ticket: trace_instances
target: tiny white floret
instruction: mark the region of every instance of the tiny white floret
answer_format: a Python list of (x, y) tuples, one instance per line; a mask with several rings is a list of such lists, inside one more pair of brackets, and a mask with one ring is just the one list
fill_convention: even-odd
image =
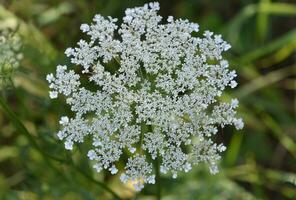
[(65, 125), (69, 123), (69, 118), (67, 116), (63, 116), (62, 118), (61, 116), (60, 122), (59, 120), (60, 125)]

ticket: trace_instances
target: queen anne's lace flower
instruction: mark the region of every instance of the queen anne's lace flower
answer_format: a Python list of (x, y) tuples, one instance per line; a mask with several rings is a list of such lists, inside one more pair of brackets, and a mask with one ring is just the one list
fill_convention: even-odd
[[(224, 151), (225, 147), (221, 144), (215, 144), (210, 138), (218, 132), (217, 126), (234, 125), (238, 130), (244, 126), (241, 119), (236, 118), (236, 109), (239, 102), (235, 99), (228, 103), (217, 101), (227, 87), (234, 88), (237, 84), (234, 79), (236, 75), (235, 71), (229, 70), (228, 61), (222, 58), (222, 53), (230, 48), (229, 44), (222, 40), (221, 35), (215, 35), (207, 30), (201, 37), (194, 37), (198, 31), (198, 24), (168, 16), (167, 23), (162, 22), (162, 17), (156, 14), (159, 9), (159, 3), (150, 3), (140, 7), (126, 10), (123, 22), (118, 28), (116, 24), (117, 20), (110, 17), (106, 18), (96, 14), (91, 25), (81, 24), (81, 30), (89, 36), (90, 40), (80, 40), (76, 48), (68, 48), (65, 52), (73, 64), (81, 66), (81, 72), (69, 71), (66, 66), (58, 66), (56, 75), (50, 74), (46, 77), (51, 87), (50, 98), (57, 98), (58, 94), (63, 94), (72, 111), (76, 113), (74, 118), (63, 116), (59, 123), (64, 127), (58, 134), (58, 138), (65, 141), (66, 149), (72, 149), (74, 143), (84, 142), (85, 137), (92, 139), (92, 145), (88, 153), (89, 160), (93, 160), (95, 170), (109, 169), (112, 175), (118, 172), (116, 165), (124, 152), (129, 158), (124, 171), (121, 175), (121, 182), (132, 181), (137, 190), (142, 189), (144, 183), (155, 183), (155, 176), (151, 160), (159, 159), (161, 173), (171, 173), (175, 179), (180, 171), (189, 171), (195, 165), (204, 162), (209, 164), (211, 173), (218, 172), (217, 162), (220, 158), (219, 153)], [(92, 88), (85, 84), (85, 79), (92, 83)]]

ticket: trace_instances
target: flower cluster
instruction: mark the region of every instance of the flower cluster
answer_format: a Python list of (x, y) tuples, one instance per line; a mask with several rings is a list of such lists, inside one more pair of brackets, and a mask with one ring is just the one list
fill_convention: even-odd
[(0, 77), (2, 82), (5, 82), (7, 78), (9, 78), (14, 70), (18, 67), (23, 56), (20, 52), (21, 46), (21, 40), (19, 36), (11, 30), (10, 30), (6, 28), (0, 30)]
[(208, 163), (212, 174), (218, 171), (217, 162), (220, 158), (219, 154), (227, 149), (223, 145), (214, 143), (210, 138), (218, 132), (217, 128), (227, 125), (234, 125), (238, 130), (244, 126), (241, 119), (236, 117), (236, 109), (239, 103), (235, 98), (229, 102), (220, 102), (219, 98), (227, 87), (234, 88), (237, 84), (234, 79), (236, 75), (235, 71), (230, 70), (228, 62), (222, 57), (222, 53), (230, 48), (229, 44), (222, 39), (220, 35), (216, 35), (206, 30), (200, 37), (196, 37), (199, 28), (198, 24), (181, 19), (167, 18), (166, 23), (157, 13), (160, 8), (158, 3), (150, 3), (140, 7), (126, 9), (121, 26), (116, 25), (117, 19), (95, 15), (92, 24), (81, 24), (80, 30), (89, 36), (89, 40), (80, 40), (75, 48), (69, 48), (64, 52), (74, 65), (81, 66), (79, 72), (62, 65), (57, 67), (56, 75), (50, 74), (47, 77), (50, 89), (50, 98), (56, 98), (60, 94), (64, 94), (67, 103), (75, 114), (72, 118), (64, 116), (59, 120), (63, 128), (58, 132), (59, 139), (64, 140), (66, 149), (72, 150), (75, 143), (81, 143), (87, 138), (93, 140), (87, 156), (94, 162), (94, 167), (98, 172), (107, 168), (113, 175), (118, 172), (117, 163), (124, 153), (129, 158), (120, 178), (123, 183), (131, 181), (137, 190), (141, 190), (145, 183), (154, 184), (155, 178), (152, 161), (158, 159), (160, 166), (160, 172), (164, 174), (170, 173), (174, 179), (180, 171), (188, 172), (195, 165), (202, 163)]

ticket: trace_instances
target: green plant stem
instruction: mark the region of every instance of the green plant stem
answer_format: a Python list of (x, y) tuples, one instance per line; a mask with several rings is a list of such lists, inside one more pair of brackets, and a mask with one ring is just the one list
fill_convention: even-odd
[[(159, 200), (161, 199), (161, 185), (160, 168), (160, 158), (159, 153), (158, 151), (156, 159), (153, 162), (154, 167), (155, 171), (156, 191), (156, 199)], [(149, 132), (153, 132), (153, 126), (151, 125), (146, 125), (146, 127)]]
[(160, 169), (160, 159), (158, 154), (157, 157), (155, 161), (155, 167), (156, 183), (156, 199), (159, 200), (161, 199), (161, 184)]

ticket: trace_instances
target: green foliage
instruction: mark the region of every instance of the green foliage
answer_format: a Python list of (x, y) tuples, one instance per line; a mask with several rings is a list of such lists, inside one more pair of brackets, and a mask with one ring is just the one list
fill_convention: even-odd
[(165, 176), (161, 178), (161, 191), (157, 190), (156, 185), (147, 186), (140, 194), (136, 194), (129, 185), (122, 185), (117, 178), (104, 173), (96, 174), (86, 158), (85, 144), (80, 145), (71, 156), (65, 151), (62, 143), (57, 140), (55, 133), (58, 128), (58, 118), (70, 110), (60, 100), (50, 101), (48, 97), (48, 88), (45, 78), (46, 74), (54, 70), (56, 63), (69, 63), (63, 53), (66, 47), (74, 45), (81, 33), (77, 31), (81, 23), (90, 21), (96, 13), (120, 17), (125, 8), (142, 5), (145, 1), (114, 0), (80, 1), (82, 0), (50, 1), (26, 0), (12, 1), (0, 0), (0, 29), (7, 27), (16, 30), (23, 40), (23, 61), (11, 78), (14, 88), (0, 88), (3, 93), (0, 98), (0, 199), (91, 199), (155, 199), (155, 195), (161, 192), (162, 199), (167, 200), (182, 199), (186, 200), (205, 199), (296, 199), (296, 118), (295, 114), (296, 104), (295, 96), (296, 84), (296, 4), (292, 1), (253, 0), (245, 1), (202, 1), (184, 0), (160, 1), (163, 16), (171, 15), (184, 18), (200, 23), (201, 27), (223, 33), (224, 37), (233, 47), (228, 57), (232, 65), (238, 72), (240, 85), (235, 92), (222, 98), (234, 96), (240, 99), (240, 112), (245, 122), (245, 128), (239, 132), (229, 128), (221, 129), (216, 140), (224, 143), (228, 148), (220, 165), (221, 172), (217, 175), (210, 175), (204, 166), (196, 167), (189, 174), (184, 174), (175, 180)]

